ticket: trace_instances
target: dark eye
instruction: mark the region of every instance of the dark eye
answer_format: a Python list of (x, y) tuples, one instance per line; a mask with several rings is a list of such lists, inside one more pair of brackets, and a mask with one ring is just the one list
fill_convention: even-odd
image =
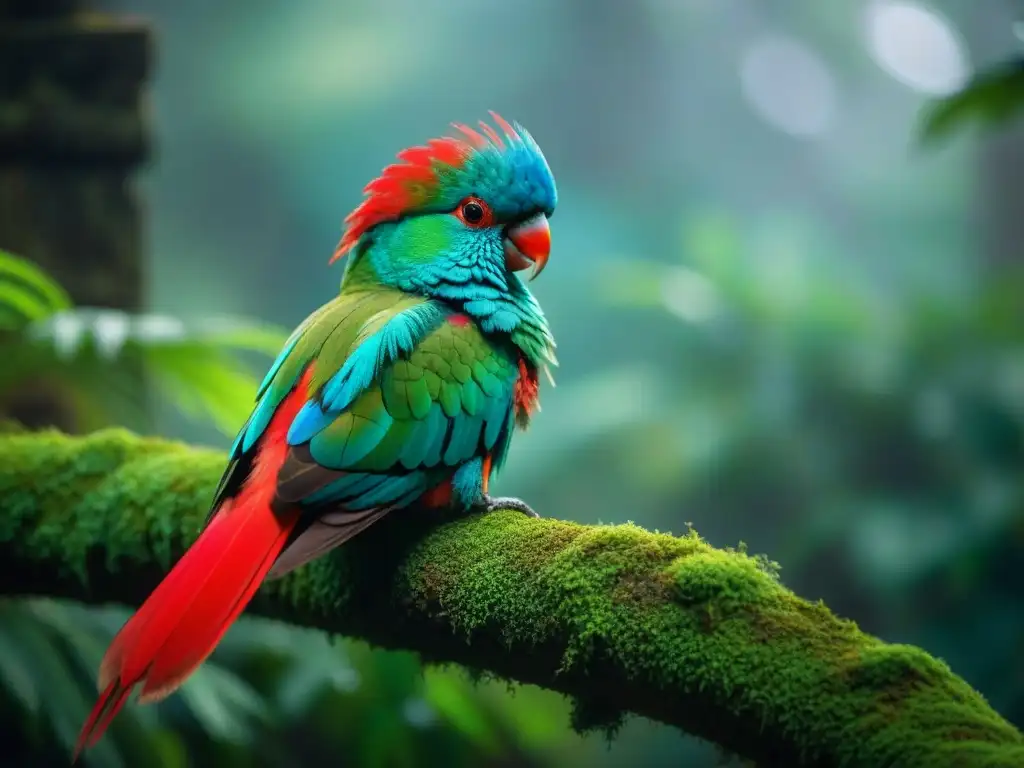
[(491, 226), (493, 223), (493, 215), (488, 205), (482, 199), (475, 197), (468, 197), (461, 202), (454, 213), (463, 223), (471, 227), (480, 228)]

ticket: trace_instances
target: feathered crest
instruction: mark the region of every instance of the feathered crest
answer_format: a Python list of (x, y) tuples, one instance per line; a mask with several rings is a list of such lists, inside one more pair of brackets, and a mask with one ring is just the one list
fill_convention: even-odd
[(494, 111), (489, 111), (490, 115), (499, 130), (483, 121), (479, 121), (479, 130), (461, 123), (451, 124), (460, 135), (431, 139), (425, 145), (408, 148), (397, 154), (397, 162), (386, 167), (379, 176), (364, 187), (365, 200), (344, 220), (345, 231), (330, 261), (332, 263), (343, 257), (368, 230), (383, 222), (396, 219), (412, 210), (427, 206), (437, 197), (443, 178), (466, 165), (475, 156), (490, 151), (501, 153), (508, 147), (530, 147), (539, 151), (532, 139), (521, 127), (511, 124)]

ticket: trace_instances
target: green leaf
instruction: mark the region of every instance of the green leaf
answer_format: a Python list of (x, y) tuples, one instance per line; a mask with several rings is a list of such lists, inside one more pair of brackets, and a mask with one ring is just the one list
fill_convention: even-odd
[(26, 655), (25, 644), (12, 626), (23, 618), (18, 615), (14, 605), (8, 604), (2, 609), (3, 622), (0, 626), (0, 683), (30, 712), (34, 714), (39, 710), (41, 699), (37, 678), (33, 673)]
[(465, 680), (452, 673), (435, 669), (426, 669), (424, 673), (424, 692), (426, 701), (435, 709), (444, 720), (483, 750), (495, 754), (499, 749), (499, 738), (493, 726), (480, 707), (472, 688)]
[(228, 353), (203, 342), (194, 341), (168, 345), (138, 347), (138, 351), (148, 370), (155, 374), (156, 385), (167, 395), (182, 412), (195, 418), (208, 417), (217, 429), (228, 435), (235, 434), (252, 410), (258, 380), (242, 368), (239, 362)]
[[(62, 382), (89, 424), (112, 420), (139, 429), (151, 426), (140, 375), (143, 371), (151, 375), (156, 388), (179, 409), (193, 418), (210, 420), (222, 433), (232, 436), (250, 413), (259, 379), (243, 364), (240, 355), (253, 352), (274, 356), (283, 346), (288, 334), (282, 329), (269, 325), (233, 320), (205, 328), (178, 331), (171, 338), (131, 333), (114, 356), (102, 354), (93, 334), (88, 309), (80, 314), (85, 327), (78, 342), (72, 350), (58, 350), (55, 339), (46, 333), (34, 333), (35, 326), (0, 344), (5, 365), (0, 368), (0, 395), (29, 381), (42, 379)], [(127, 318), (129, 328), (138, 324)]]
[(46, 316), (46, 307), (37, 297), (20, 285), (0, 282), (0, 328), (10, 330), (19, 329), (28, 323)]
[(43, 598), (25, 600), (24, 607), (31, 618), (49, 627), (51, 631), (62, 638), (82, 671), (90, 677), (94, 675), (100, 664), (109, 640), (98, 628), (89, 610), (82, 606), (70, 605)]
[[(0, 685), (40, 722), (48, 723), (64, 747), (68, 750), (94, 701), (95, 691), (91, 683), (104, 648), (112, 633), (97, 617), (103, 614), (82, 606), (41, 598), (7, 600), (0, 602)], [(167, 761), (150, 759), (153, 751), (149, 734), (154, 723), (153, 710), (142, 710), (147, 717), (139, 717), (141, 711), (133, 709), (123, 713), (110, 733), (88, 755), (87, 764), (101, 768), (139, 764), (144, 755), (147, 765), (168, 766)]]
[(113, 421), (137, 428), (147, 428), (149, 419), (141, 394), (139, 372), (120, 359), (108, 360), (98, 356), (94, 348), (87, 346), (70, 356), (59, 354), (49, 338), (31, 339), (20, 335), (5, 344), (0, 344), (0, 358), (5, 362), (0, 368), (0, 398), (28, 382), (44, 381), (61, 388), (68, 398), (83, 429), (99, 428)]
[(973, 120), (989, 127), (1008, 121), (1024, 108), (1024, 59), (1015, 59), (996, 68), (980, 74), (971, 80), (964, 89), (948, 97), (932, 102), (924, 111), (918, 141), (923, 145), (936, 144)]
[(26, 321), (34, 321), (71, 307), (71, 299), (63, 288), (40, 268), (27, 260), (0, 249), (0, 316), (18, 315)]
[(204, 730), (212, 736), (237, 744), (244, 743), (251, 738), (250, 720), (254, 718), (266, 718), (266, 711), (263, 701), (253, 688), (232, 672), (213, 664), (207, 664), (200, 667), (180, 689), (181, 696)]
[(211, 329), (198, 331), (181, 339), (161, 340), (130, 338), (126, 344), (126, 354), (137, 356), (154, 376), (157, 386), (186, 414), (196, 418), (209, 418), (218, 430), (229, 436), (234, 435), (251, 412), (259, 379), (251, 374), (237, 357), (239, 352), (254, 352), (275, 356), (284, 345), (288, 334), (282, 329), (269, 325), (248, 323), (235, 320)]
[(287, 331), (277, 326), (238, 319), (231, 319), (219, 324), (215, 327), (198, 333), (196, 338), (208, 344), (224, 349), (259, 352), (274, 357), (280, 352), (289, 335)]
[(528, 749), (543, 749), (556, 744), (564, 733), (565, 723), (569, 721), (572, 708), (571, 701), (560, 695), (533, 685), (512, 685), (505, 681), (487, 681), (475, 687), (474, 692), (478, 699), (478, 706), (490, 710), (506, 732), (513, 734), (520, 745)]
[[(16, 635), (25, 666), (43, 693), (41, 697), (41, 709), (51, 724), (58, 739), (64, 747), (70, 749), (77, 736), (83, 714), (88, 711), (91, 704), (72, 672), (63, 645), (63, 638), (54, 635), (44, 623), (39, 621), (28, 610), (21, 610), (21, 615), (7, 623), (8, 629)], [(97, 744), (90, 757), (93, 764), (107, 766), (123, 766), (124, 762), (111, 739), (106, 739)]]

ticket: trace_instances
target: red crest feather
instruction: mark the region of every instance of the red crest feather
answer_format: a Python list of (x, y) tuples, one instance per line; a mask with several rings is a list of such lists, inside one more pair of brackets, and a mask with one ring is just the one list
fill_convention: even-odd
[[(476, 152), (491, 147), (504, 150), (505, 143), (500, 134), (491, 126), (480, 120), (479, 131), (464, 124), (452, 124), (462, 137), (446, 137), (431, 139), (423, 146), (414, 146), (397, 153), (397, 162), (386, 167), (378, 177), (367, 184), (363, 190), (366, 199), (344, 219), (345, 231), (330, 261), (332, 263), (343, 257), (369, 229), (385, 221), (397, 219), (408, 211), (429, 201), (437, 188), (439, 167), (460, 168)], [(489, 113), (508, 141), (522, 141), (515, 128), (494, 111)]]

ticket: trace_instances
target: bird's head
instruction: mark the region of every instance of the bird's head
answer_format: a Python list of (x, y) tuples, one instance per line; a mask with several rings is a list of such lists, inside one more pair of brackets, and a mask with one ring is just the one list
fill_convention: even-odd
[(446, 299), (469, 301), (486, 298), (496, 291), (506, 293), (522, 286), (512, 273), (529, 268), (535, 278), (546, 266), (550, 251), (549, 219), (558, 201), (555, 182), (540, 148), (525, 129), (491, 112), (495, 127), (480, 121), (478, 129), (455, 123), (456, 136), (432, 139), (425, 144), (399, 152), (398, 162), (388, 167), (364, 188), (365, 200), (345, 219), (345, 231), (332, 260), (350, 254), (345, 280), (369, 280)]

